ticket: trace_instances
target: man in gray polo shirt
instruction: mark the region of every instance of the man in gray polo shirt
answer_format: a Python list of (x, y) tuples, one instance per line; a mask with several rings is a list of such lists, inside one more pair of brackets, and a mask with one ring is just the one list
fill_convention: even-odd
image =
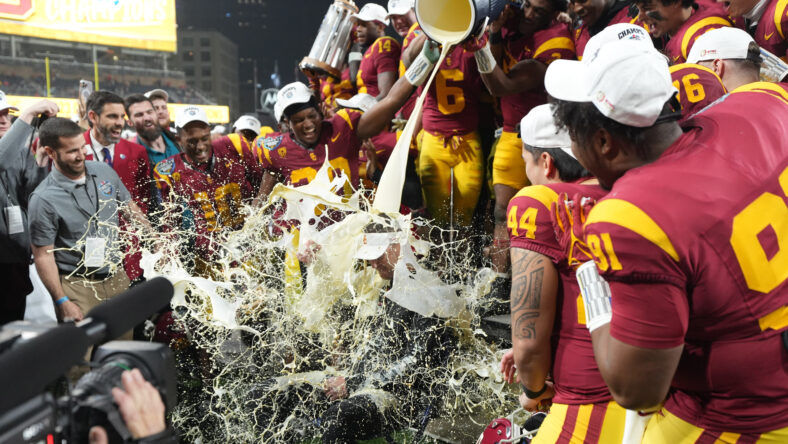
[[(0, 325), (13, 321), (23, 319), (26, 305), (26, 297), (33, 289), (29, 276), (29, 268), (31, 253), (27, 218), (28, 198), (37, 185), (46, 177), (48, 170), (37, 163), (30, 150), (31, 137), (35, 129), (30, 125), (35, 117), (42, 114), (53, 117), (58, 111), (58, 107), (53, 101), (41, 100), (25, 108), (17, 119), (0, 140), (0, 279), (4, 290), (0, 296)], [(0, 114), (7, 113), (9, 109), (14, 109), (5, 100), (5, 96), (0, 90)]]
[(39, 136), (40, 142), (53, 162), (54, 167), (48, 177), (37, 187), (30, 200), (30, 230), (36, 269), (55, 303), (57, 316), (61, 321), (67, 318), (79, 320), (93, 307), (128, 288), (130, 282), (121, 264), (123, 247), (118, 240), (118, 212), (120, 204), (127, 204), (131, 214), (125, 214), (147, 223), (139, 208), (131, 201), (129, 193), (112, 167), (100, 162), (85, 162), (84, 141), (81, 128), (68, 119), (51, 118), (42, 125)]

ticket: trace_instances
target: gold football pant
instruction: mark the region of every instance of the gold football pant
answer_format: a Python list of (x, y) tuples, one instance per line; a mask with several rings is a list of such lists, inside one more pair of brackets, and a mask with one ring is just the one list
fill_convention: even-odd
[(522, 142), (517, 133), (504, 131), (496, 143), (493, 165), (493, 185), (504, 185), (519, 190), (528, 185), (525, 169), (525, 165), (522, 156)]
[(542, 424), (532, 444), (570, 444), (581, 443), (592, 444), (621, 443), (623, 436), (625, 422), (626, 410), (614, 402), (614, 401), (600, 403), (577, 405), (555, 404), (551, 406), (550, 411)]
[(663, 408), (660, 412), (655, 413), (647, 425), (642, 444), (677, 444), (704, 443), (727, 444), (743, 444), (750, 443), (767, 444), (788, 443), (788, 427), (759, 434), (743, 434), (720, 431), (705, 430), (681, 419)]
[(449, 224), (452, 189), (452, 167), (454, 176), (453, 201), (454, 210), (453, 217), (455, 226), (470, 226), (475, 208), (483, 185), (484, 173), (484, 162), (479, 137), (476, 132), (447, 137), (423, 131), (419, 143), (419, 156), (418, 171), (427, 208), (438, 224), (446, 226)]

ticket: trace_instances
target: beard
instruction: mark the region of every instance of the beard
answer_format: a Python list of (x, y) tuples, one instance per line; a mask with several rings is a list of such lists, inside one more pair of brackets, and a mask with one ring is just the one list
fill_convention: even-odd
[[(112, 127), (105, 127), (99, 126), (99, 131), (104, 139), (108, 141), (109, 144), (115, 144), (119, 142), (120, 138), (120, 136), (113, 136), (112, 133)], [(120, 129), (122, 130), (122, 126)]]
[(137, 130), (138, 134), (144, 139), (148, 141), (152, 141), (157, 139), (161, 134), (162, 130), (156, 123), (152, 128), (145, 130)]

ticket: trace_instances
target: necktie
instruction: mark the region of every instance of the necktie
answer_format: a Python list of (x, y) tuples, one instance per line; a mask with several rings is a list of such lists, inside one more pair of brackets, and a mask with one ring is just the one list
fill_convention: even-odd
[(111, 167), (113, 167), (113, 161), (109, 149), (105, 147), (103, 147), (101, 151), (102, 151), (103, 157), (103, 161)]

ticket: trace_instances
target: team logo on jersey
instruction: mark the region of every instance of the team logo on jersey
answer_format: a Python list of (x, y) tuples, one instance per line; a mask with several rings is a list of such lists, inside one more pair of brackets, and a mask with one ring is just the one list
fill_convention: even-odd
[(282, 147), (278, 149), (277, 148), (277, 153), (278, 153), (280, 157), (284, 158), (286, 155), (286, 147)]
[(175, 163), (173, 159), (165, 159), (157, 164), (155, 168), (158, 173), (162, 175), (170, 175), (174, 169)]
[(316, 157), (315, 153), (311, 152), (310, 153), (309, 152), (310, 156), (310, 157), (312, 161), (317, 161), (317, 157)]
[(283, 135), (279, 135), (281, 136), (263, 138), (259, 143), (265, 150), (271, 151), (279, 147), (281, 144), (284, 137)]
[(108, 197), (112, 196), (114, 192), (114, 188), (112, 184), (110, 182), (104, 181), (102, 180), (98, 186), (99, 191), (105, 196)]
[(178, 181), (180, 181), (181, 176), (180, 173), (176, 172), (172, 174), (172, 176), (173, 180)]

